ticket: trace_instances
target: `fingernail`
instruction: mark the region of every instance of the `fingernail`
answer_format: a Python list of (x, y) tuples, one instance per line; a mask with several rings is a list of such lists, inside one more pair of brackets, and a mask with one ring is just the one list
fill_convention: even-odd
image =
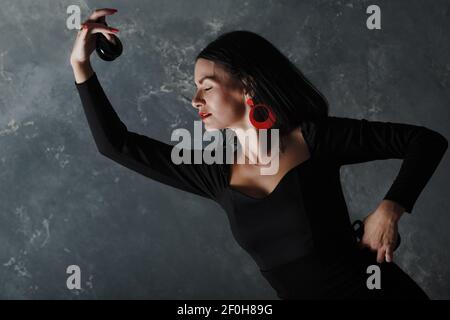
[(111, 26), (110, 30), (114, 32), (119, 32), (119, 29), (113, 28)]
[(109, 9), (115, 13), (119, 10), (116, 9)]

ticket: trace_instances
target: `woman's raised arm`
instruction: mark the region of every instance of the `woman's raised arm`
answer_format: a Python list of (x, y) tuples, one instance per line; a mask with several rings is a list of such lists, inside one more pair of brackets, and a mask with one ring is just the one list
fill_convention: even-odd
[[(112, 41), (111, 34), (117, 33), (117, 29), (108, 27), (101, 23), (107, 15), (115, 14), (115, 9), (96, 9), (83, 24), (85, 27), (79, 30), (70, 57), (70, 61), (75, 77), (75, 85), (78, 91), (88, 123), (97, 147), (100, 153), (126, 167), (157, 181), (185, 191), (211, 199), (215, 199), (219, 193), (226, 185), (226, 180), (220, 164), (175, 164), (171, 158), (173, 146), (134, 132), (130, 132), (115, 112), (90, 64), (90, 56), (95, 48), (95, 33), (102, 33), (108, 40)], [(194, 154), (203, 150), (191, 150), (183, 149), (182, 152), (191, 152), (191, 159), (197, 159)]]
[[(175, 164), (171, 158), (173, 146), (140, 134), (129, 131), (114, 110), (98, 80), (96, 73), (93, 73), (91, 77), (84, 82), (75, 84), (79, 94), (88, 123), (97, 147), (100, 153), (122, 165), (152, 179), (173, 187), (211, 199), (215, 199), (226, 184), (225, 176), (219, 164), (193, 164), (187, 163)], [(194, 153), (203, 151), (196, 149), (183, 149), (183, 152), (190, 152), (191, 159), (196, 159)]]

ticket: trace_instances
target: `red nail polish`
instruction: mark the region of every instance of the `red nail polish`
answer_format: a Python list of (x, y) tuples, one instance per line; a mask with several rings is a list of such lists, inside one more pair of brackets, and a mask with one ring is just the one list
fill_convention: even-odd
[(110, 29), (114, 32), (119, 32), (119, 29), (113, 28), (111, 27)]

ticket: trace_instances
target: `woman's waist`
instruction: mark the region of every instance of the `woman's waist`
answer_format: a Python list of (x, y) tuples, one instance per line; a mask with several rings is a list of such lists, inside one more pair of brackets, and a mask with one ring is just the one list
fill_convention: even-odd
[(276, 291), (280, 297), (313, 298), (318, 298), (326, 296), (335, 295), (339, 291), (351, 290), (362, 285), (365, 281), (367, 266), (373, 263), (373, 254), (356, 249), (331, 255), (325, 255), (314, 252), (308, 255), (268, 270), (259, 269), (262, 274)]

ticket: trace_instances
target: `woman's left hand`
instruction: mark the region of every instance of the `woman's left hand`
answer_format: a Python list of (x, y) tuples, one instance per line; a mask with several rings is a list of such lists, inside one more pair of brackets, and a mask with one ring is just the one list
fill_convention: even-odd
[(382, 263), (385, 259), (387, 263), (393, 261), (393, 254), (398, 236), (398, 228), (397, 223), (404, 211), (404, 208), (394, 201), (388, 200), (383, 200), (375, 211), (368, 215), (364, 220), (364, 234), (360, 244), (361, 247), (367, 247), (371, 250), (377, 253), (377, 263)]

